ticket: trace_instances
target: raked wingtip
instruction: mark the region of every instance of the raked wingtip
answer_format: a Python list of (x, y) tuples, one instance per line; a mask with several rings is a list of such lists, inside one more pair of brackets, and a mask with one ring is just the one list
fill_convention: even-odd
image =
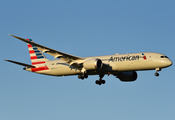
[(9, 35), (13, 37), (15, 36), (11, 34), (10, 34)]

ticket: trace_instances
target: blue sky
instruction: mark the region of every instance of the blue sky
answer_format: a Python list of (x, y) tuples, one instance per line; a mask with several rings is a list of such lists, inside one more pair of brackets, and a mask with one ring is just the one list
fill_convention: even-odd
[[(104, 55), (119, 53), (152, 52), (157, 52), (165, 54), (174, 62), (175, 60), (174, 51), (175, 39), (175, 2), (172, 0), (148, 0), (144, 1), (136, 0), (127, 0), (123, 1), (111, 0), (90, 0), (86, 1), (74, 0), (67, 0), (63, 1), (53, 0), (48, 1), (28, 0), (6, 0), (0, 2), (0, 51), (1, 55), (0, 96), (0, 119), (5, 120), (55, 120), (61, 119), (64, 120), (77, 120), (81, 119), (86, 120), (95, 120), (99, 119), (104, 120), (108, 119), (113, 120), (156, 120), (175, 119), (175, 92), (175, 69), (174, 65), (161, 71), (159, 77), (154, 76), (155, 71), (146, 71), (138, 72), (138, 78), (135, 82), (127, 83), (122, 82), (113, 76), (105, 76), (106, 84), (101, 86), (96, 85), (94, 81), (98, 79), (98, 76), (91, 76), (86, 80), (83, 81), (78, 79), (77, 76), (61, 77), (56, 77), (48, 76), (32, 73), (22, 70), (23, 67), (13, 64), (5, 62), (4, 59), (10, 59), (30, 64), (28, 49), (26, 44), (8, 35), (11, 34), (25, 38), (32, 38), (35, 42), (51, 48), (81, 57)], [(48, 56), (49, 60), (54, 57)]]

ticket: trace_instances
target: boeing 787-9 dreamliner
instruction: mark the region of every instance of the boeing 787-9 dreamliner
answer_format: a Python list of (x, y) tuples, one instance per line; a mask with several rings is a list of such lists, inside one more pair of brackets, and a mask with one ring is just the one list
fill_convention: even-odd
[[(77, 75), (79, 79), (83, 79), (88, 78), (89, 75), (99, 75), (99, 79), (94, 82), (99, 85), (104, 84), (105, 84), (105, 80), (101, 79), (106, 75), (113, 75), (120, 79), (120, 80), (125, 82), (134, 81), (137, 79), (137, 75), (136, 71), (151, 70), (156, 70), (155, 75), (155, 76), (159, 76), (158, 70), (159, 71), (161, 71), (163, 67), (164, 68), (168, 67), (172, 65), (172, 62), (166, 55), (158, 53), (152, 52), (146, 52), (127, 54), (118, 54), (102, 56), (86, 57), (80, 57), (72, 55), (52, 49), (36, 43), (31, 39), (26, 39), (15, 36), (10, 34), (11, 36), (16, 38), (22, 41), (27, 43), (32, 64), (32, 65), (27, 64), (10, 60), (5, 60), (13, 63), (24, 66), (24, 70), (41, 74), (49, 75), (54, 76), (62, 76)], [(55, 60), (49, 60), (45, 57), (43, 53), (46, 53), (50, 55), (54, 56)]]

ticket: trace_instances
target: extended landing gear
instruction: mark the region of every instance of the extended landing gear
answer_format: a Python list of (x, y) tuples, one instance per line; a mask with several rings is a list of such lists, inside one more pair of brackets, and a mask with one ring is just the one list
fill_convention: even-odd
[(78, 78), (83, 80), (84, 78), (88, 78), (88, 75), (86, 74), (82, 74), (78, 75)]
[(156, 76), (158, 77), (159, 75), (160, 74), (156, 72), (155, 75)]
[(100, 80), (96, 80), (95, 83), (99, 85), (104, 84), (105, 84), (106, 81), (101, 79)]
[(105, 82), (107, 81), (101, 79), (105, 76), (103, 75), (99, 75), (100, 79), (99, 77), (99, 80), (96, 80), (95, 83), (99, 85), (107, 83)]
[(156, 68), (156, 73), (154, 75), (158, 77), (159, 75), (158, 71), (161, 71), (161, 68)]

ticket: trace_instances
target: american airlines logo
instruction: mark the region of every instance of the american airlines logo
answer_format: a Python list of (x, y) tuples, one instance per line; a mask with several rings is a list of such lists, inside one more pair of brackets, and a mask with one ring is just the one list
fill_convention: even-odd
[(139, 58), (142, 58), (146, 60), (147, 59), (146, 56), (141, 56), (137, 55), (135, 56), (131, 56), (127, 55), (129, 56), (115, 57), (111, 57), (108, 62), (114, 62), (118, 61), (116, 62), (128, 61), (132, 61), (139, 60)]

